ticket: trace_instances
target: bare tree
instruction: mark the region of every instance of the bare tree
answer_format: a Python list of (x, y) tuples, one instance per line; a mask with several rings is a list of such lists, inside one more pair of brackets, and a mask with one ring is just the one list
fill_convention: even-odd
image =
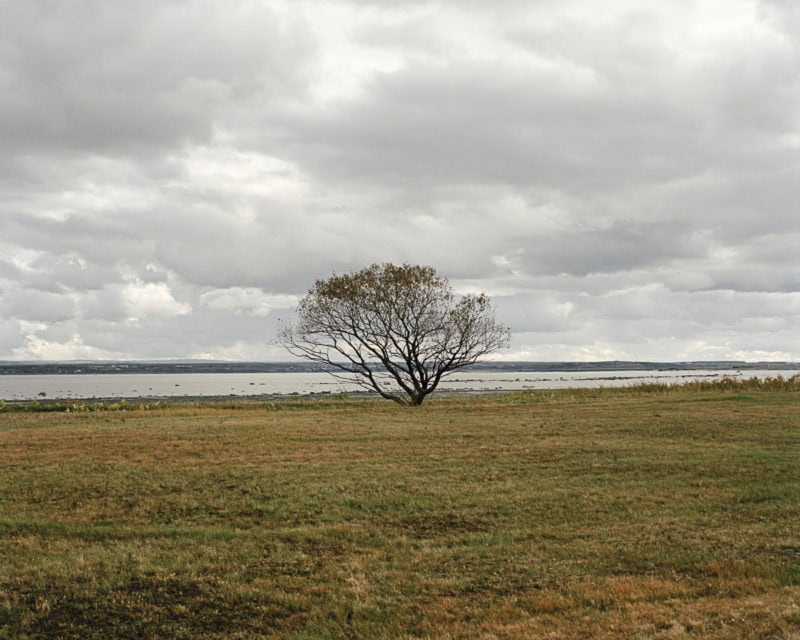
[(435, 390), (444, 376), (508, 345), (510, 330), (496, 322), (489, 298), (484, 293), (456, 297), (446, 278), (437, 275), (433, 267), (387, 264), (375, 264), (353, 273), (317, 280), (297, 308), (297, 323), (282, 330), (279, 338), (291, 353), (335, 368), (337, 377), (344, 378), (400, 404), (419, 405)]

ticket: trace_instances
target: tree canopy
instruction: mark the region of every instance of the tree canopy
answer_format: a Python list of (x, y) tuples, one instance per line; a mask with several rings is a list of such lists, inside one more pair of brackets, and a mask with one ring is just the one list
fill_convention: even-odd
[(300, 302), (297, 309), (297, 323), (281, 330), (280, 339), (291, 353), (333, 367), (337, 375), (401, 404), (419, 405), (435, 390), (444, 376), (460, 368), (476, 362), (483, 356), (506, 346), (509, 340), (509, 329), (496, 322), (490, 299), (484, 293), (456, 296), (446, 278), (439, 276), (431, 266), (372, 264), (362, 270), (317, 281)]

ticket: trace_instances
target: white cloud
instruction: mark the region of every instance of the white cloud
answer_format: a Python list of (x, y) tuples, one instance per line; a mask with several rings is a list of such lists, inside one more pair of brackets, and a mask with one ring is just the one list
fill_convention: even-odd
[(130, 318), (139, 319), (157, 317), (172, 317), (191, 314), (192, 308), (190, 304), (175, 299), (167, 283), (139, 282), (131, 282), (121, 292), (123, 304)]
[(256, 152), (243, 151), (224, 145), (204, 145), (184, 150), (183, 155), (169, 160), (183, 166), (186, 176), (185, 181), (176, 181), (169, 186), (176, 189), (193, 189), (199, 191), (213, 190), (225, 194), (236, 194), (240, 200), (245, 201), (248, 196), (277, 199), (281, 201), (301, 199), (307, 190), (304, 180), (295, 166), (291, 163)]
[(47, 335), (50, 327), (46, 322), (32, 322), (23, 320), (19, 322), (19, 328), (20, 344), (11, 350), (12, 358), (18, 360), (85, 360), (108, 359), (121, 356), (120, 354), (107, 351), (85, 344), (80, 335), (76, 333), (58, 336)]
[(84, 344), (83, 340), (80, 335), (75, 334), (65, 341), (61, 342), (49, 341), (33, 333), (26, 333), (23, 344), (13, 349), (12, 354), (14, 359), (25, 360), (79, 360), (110, 359), (119, 358), (121, 354), (96, 348), (92, 346)]
[(232, 311), (235, 315), (247, 314), (257, 316), (268, 316), (274, 309), (289, 309), (295, 306), (299, 300), (299, 296), (267, 294), (255, 288), (232, 287), (227, 289), (217, 289), (201, 294), (199, 298), (200, 305), (208, 309)]

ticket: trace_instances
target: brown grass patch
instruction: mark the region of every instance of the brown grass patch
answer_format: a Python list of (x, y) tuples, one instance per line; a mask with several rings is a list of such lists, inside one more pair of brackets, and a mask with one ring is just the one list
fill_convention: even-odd
[(195, 638), (639, 638), (798, 638), (800, 586), (800, 467), (800, 394), (736, 389), (660, 393), (596, 391), (442, 400), (411, 411), (380, 402), (293, 403), (290, 407), (185, 407), (82, 413), (0, 413), (0, 638), (190, 637)]

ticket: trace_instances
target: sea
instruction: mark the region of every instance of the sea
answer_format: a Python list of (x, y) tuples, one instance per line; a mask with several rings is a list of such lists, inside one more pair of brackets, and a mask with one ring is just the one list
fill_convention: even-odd
[[(325, 371), (239, 371), (209, 372), (202, 367), (190, 367), (168, 372), (138, 370), (134, 373), (116, 370), (97, 373), (87, 366), (78, 373), (32, 373), (18, 367), (11, 372), (0, 367), (0, 400), (21, 401), (41, 399), (99, 399), (220, 398), (320, 396), (355, 392), (361, 390), (357, 385), (338, 379)], [(651, 368), (626, 368), (617, 363), (604, 369), (599, 365), (586, 370), (535, 370), (543, 367), (503, 367), (496, 369), (489, 367), (459, 371), (444, 379), (438, 391), (448, 393), (476, 393), (573, 388), (619, 387), (644, 383), (677, 384), (700, 380), (716, 380), (726, 377), (738, 379), (777, 377), (789, 377), (800, 374), (800, 365), (772, 366), (761, 368), (738, 367), (712, 368), (666, 368), (662, 365)]]

